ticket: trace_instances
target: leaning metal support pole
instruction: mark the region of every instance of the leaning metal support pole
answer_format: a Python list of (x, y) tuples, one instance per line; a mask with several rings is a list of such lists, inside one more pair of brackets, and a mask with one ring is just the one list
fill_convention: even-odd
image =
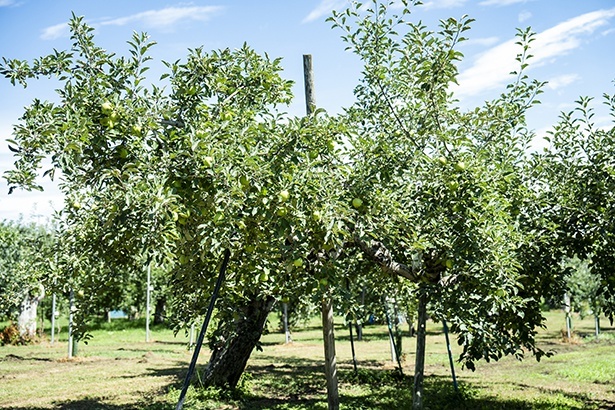
[(444, 331), (447, 348), (452, 377), (453, 381), (453, 385), (456, 393), (458, 394), (459, 390), (455, 372), (454, 365), (450, 341), (449, 336), (448, 327), (445, 319), (442, 319), (443, 329)]
[(53, 346), (55, 339), (55, 328), (56, 322), (55, 322), (56, 302), (56, 295), (57, 294), (53, 293), (52, 298), (52, 305), (51, 326), (51, 343)]
[(355, 375), (359, 374), (358, 373), (356, 356), (355, 352), (354, 339), (352, 330), (353, 322), (352, 320), (349, 320), (348, 324), (350, 337), (351, 347), (351, 348), (354, 370)]
[(150, 317), (151, 295), (151, 289), (152, 291), (151, 282), (151, 260), (148, 260), (147, 267), (147, 279), (146, 283), (147, 287), (146, 294), (146, 334), (145, 341), (150, 343)]
[(391, 322), (388, 310), (388, 305), (385, 300), (385, 315), (387, 320), (387, 324), (388, 328), (391, 347), (392, 360), (397, 361), (398, 367), (401, 375), (403, 375), (403, 370), (401, 362), (400, 353), (396, 345)]
[(227, 249), (224, 254), (223, 260), (218, 278), (213, 292), (210, 301), (204, 322), (201, 330), (199, 334), (191, 362), (189, 366), (188, 370), (176, 408), (176, 410), (181, 410), (182, 408), (189, 385), (196, 366), (196, 364), (204, 338), (213, 310), (221, 285), (224, 279), (225, 272), (227, 267), (230, 256), (230, 251)]
[(68, 358), (72, 358), (74, 354), (74, 344), (73, 327), (74, 296), (74, 292), (71, 287), (69, 298), (69, 312), (68, 335)]

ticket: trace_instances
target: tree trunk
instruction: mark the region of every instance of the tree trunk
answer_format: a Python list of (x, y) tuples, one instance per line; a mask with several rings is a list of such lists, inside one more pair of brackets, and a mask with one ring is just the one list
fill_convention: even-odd
[(272, 310), (275, 300), (272, 296), (261, 299), (254, 297), (241, 306), (237, 306), (242, 318), (235, 327), (233, 334), (229, 335), (224, 345), (214, 349), (208, 366), (204, 373), (203, 382), (204, 386), (213, 386), (223, 388), (235, 388), (245, 368), (250, 355), (260, 338), (268, 315)]
[(157, 298), (155, 308), (154, 319), (153, 324), (158, 325), (164, 323), (165, 318), (166, 304), (166, 297), (162, 297), (158, 299)]
[(336, 367), (336, 358), (334, 334), (333, 307), (332, 298), (328, 295), (324, 295), (322, 301), (322, 313), (323, 335), (324, 344), (325, 366), (325, 372), (327, 389), (328, 405), (328, 410), (339, 410), (339, 400), (338, 383)]
[(33, 296), (27, 294), (22, 302), (20, 313), (18, 317), (18, 328), (21, 339), (27, 340), (31, 339), (36, 335), (37, 325), (37, 311), (39, 302), (44, 296), (44, 289), (41, 285), (40, 288), (39, 295)]
[(424, 289), (419, 289), (418, 318), (417, 341), (415, 364), (413, 399), (413, 410), (419, 410), (423, 409), (423, 390), (424, 368), (425, 358), (426, 336), (427, 307), (428, 297)]

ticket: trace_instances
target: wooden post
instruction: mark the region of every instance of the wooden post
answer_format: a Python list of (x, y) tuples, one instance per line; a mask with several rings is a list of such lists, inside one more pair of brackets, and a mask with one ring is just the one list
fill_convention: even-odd
[(314, 90), (313, 68), (312, 65), (312, 56), (308, 54), (303, 55), (304, 77), (305, 91), (306, 109), (307, 115), (311, 115), (316, 106)]
[[(327, 382), (327, 386), (328, 406), (329, 410), (339, 410), (339, 397), (336, 367), (336, 358), (334, 336), (333, 307), (333, 303), (327, 286), (324, 291), (322, 302), (322, 315), (325, 363), (325, 374)], [(307, 54), (303, 56), (306, 107), (306, 114), (311, 116), (316, 106), (314, 91), (314, 80), (311, 55)]]
[(428, 298), (425, 289), (419, 288), (418, 318), (417, 341), (415, 364), (413, 396), (413, 410), (423, 410), (423, 390), (424, 368), (425, 360), (426, 338), (427, 305)]

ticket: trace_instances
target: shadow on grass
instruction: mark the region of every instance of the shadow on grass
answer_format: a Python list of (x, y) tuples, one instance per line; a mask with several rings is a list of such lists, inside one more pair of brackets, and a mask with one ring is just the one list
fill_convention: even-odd
[[(53, 409), (62, 410), (146, 410), (165, 410), (169, 409), (169, 403), (160, 403), (152, 404), (142, 403), (123, 405), (117, 405), (105, 403), (102, 401), (105, 399), (83, 399), (79, 400), (59, 402), (53, 403)], [(49, 407), (9, 407), (13, 410), (49, 410)]]

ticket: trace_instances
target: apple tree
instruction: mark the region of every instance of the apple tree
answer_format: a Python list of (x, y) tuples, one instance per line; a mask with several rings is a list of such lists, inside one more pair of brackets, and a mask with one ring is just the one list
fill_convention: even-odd
[(374, 1), (365, 6), (354, 1), (346, 11), (333, 13), (332, 25), (341, 30), (348, 48), (363, 61), (362, 76), (355, 92), (357, 102), (347, 110), (346, 117), (354, 131), (349, 140), (352, 171), (348, 179), (349, 200), (358, 199), (348, 223), (355, 244), (365, 256), (392, 274), (401, 276), (417, 285), (419, 325), (415, 373), (415, 406), (421, 409), (426, 310), (431, 309), (432, 317), (448, 320), (463, 349), (459, 360), (473, 370), (478, 359), (497, 360), (504, 355), (522, 356), (530, 351), (539, 359), (546, 353), (536, 345), (535, 329), (545, 323), (540, 308), (541, 298), (559, 288), (560, 279), (548, 268), (533, 270), (528, 263), (539, 250), (534, 249), (536, 243), (548, 242), (549, 225), (540, 220), (533, 183), (528, 176), (525, 152), (534, 135), (525, 125), (525, 113), (535, 102), (543, 84), (525, 75), (533, 34), (528, 30), (518, 30), (518, 69), (511, 77), (511, 83), (500, 96), (474, 109), (462, 110), (453, 94), (458, 74), (457, 63), (464, 57), (457, 47), (470, 27), (472, 18), (441, 20), (437, 31), (410, 19), (412, 10), (420, 3), (404, 1), (401, 13), (395, 16), (391, 11), (393, 4)]
[(74, 16), (70, 23), (72, 47), (30, 62), (4, 59), (0, 72), (12, 82), (24, 85), (41, 76), (56, 76), (61, 83), (56, 102), (36, 100), (27, 107), (9, 142), (16, 153), (15, 167), (5, 175), (11, 187), (35, 188), (43, 157), (50, 159), (52, 167), (43, 173), (52, 177), (59, 171), (66, 204), (61, 216), (61, 266), (69, 284), (86, 288), (77, 316), (82, 324), (110, 281), (116, 289), (134, 282), (134, 273), (150, 262), (168, 267), (167, 283), (172, 291), (173, 322), (178, 330), (203, 312), (216, 277), (215, 271), (223, 253), (230, 252), (229, 274), (217, 306), (218, 326), (209, 339), (213, 352), (204, 382), (220, 386), (236, 386), (253, 348), (257, 346), (265, 321), (277, 298), (317, 290), (326, 280), (334, 283), (345, 233), (342, 218), (348, 213), (339, 176), (348, 171), (338, 155), (343, 126), (319, 110), (305, 118), (287, 118), (275, 108), (289, 103), (291, 82), (280, 77), (281, 60), (259, 55), (248, 47), (207, 52), (200, 49), (190, 50), (185, 60), (168, 64), (161, 85), (145, 86), (151, 42), (145, 35), (135, 34), (129, 42), (129, 57), (118, 57), (94, 45), (93, 29)]
[(17, 322), (19, 333), (22, 340), (28, 340), (36, 335), (37, 317), (37, 310), (39, 303), (45, 294), (46, 284), (53, 268), (49, 262), (50, 257), (54, 243), (54, 235), (44, 227), (34, 224), (26, 224), (21, 221), (13, 222), (2, 221), (0, 225), (0, 316)]
[[(615, 141), (615, 129), (612, 122), (607, 125), (598, 125), (596, 121), (592, 98), (584, 97), (576, 101), (576, 107), (571, 111), (561, 113), (559, 121), (549, 133), (548, 140), (551, 144), (541, 153), (536, 155), (536, 163), (540, 165), (535, 167), (536, 177), (541, 183), (541, 193), (553, 211), (550, 217), (555, 228), (557, 243), (567, 257), (576, 257), (587, 260), (591, 276), (597, 277), (592, 288), (587, 290), (596, 301), (600, 300), (606, 314), (612, 321), (615, 310), (615, 277), (613, 273), (615, 262), (614, 200), (615, 174), (613, 149)], [(605, 93), (603, 97), (606, 108), (612, 118), (615, 113), (615, 94)]]

